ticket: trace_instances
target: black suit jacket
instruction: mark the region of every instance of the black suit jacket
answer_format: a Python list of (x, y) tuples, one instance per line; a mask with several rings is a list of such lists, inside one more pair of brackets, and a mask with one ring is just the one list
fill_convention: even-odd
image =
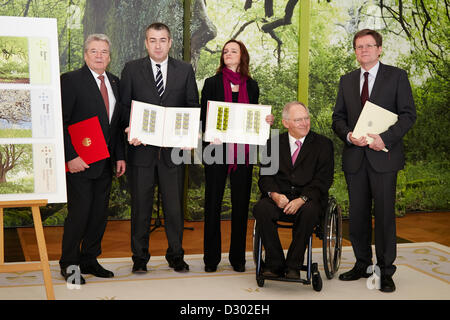
[[(279, 167), (277, 173), (272, 175), (261, 175), (258, 184), (263, 196), (267, 196), (268, 192), (276, 192), (287, 196), (291, 200), (302, 195), (306, 196), (313, 201), (320, 202), (323, 208), (327, 207), (328, 197), (328, 191), (333, 182), (334, 168), (334, 161), (333, 144), (331, 140), (317, 133), (310, 131), (306, 137), (294, 165), (292, 164), (288, 133), (286, 132), (278, 136), (269, 139), (267, 143), (267, 153), (271, 158), (279, 156)], [(272, 154), (271, 148), (272, 140), (279, 138), (279, 154)], [(261, 165), (262, 169), (270, 165)]]
[[(120, 94), (122, 103), (127, 109), (124, 119), (124, 127), (128, 126), (131, 106), (131, 101), (134, 100), (166, 107), (199, 107), (198, 98), (198, 91), (194, 73), (192, 66), (188, 63), (169, 57), (165, 90), (161, 98), (157, 91), (150, 59), (147, 55), (147, 57), (139, 59), (126, 63), (122, 72), (121, 79)], [(132, 165), (149, 167), (153, 162), (161, 154), (166, 164), (171, 167), (175, 166), (171, 160), (171, 154), (172, 148), (161, 148), (154, 146), (136, 146), (128, 145), (128, 162)]]
[(342, 159), (342, 165), (344, 172), (353, 173), (358, 170), (365, 154), (371, 165), (378, 172), (390, 172), (397, 171), (403, 168), (405, 161), (402, 138), (412, 126), (417, 118), (411, 89), (406, 72), (393, 66), (385, 65), (380, 62), (379, 68), (370, 97), (369, 101), (398, 115), (398, 121), (387, 130), (380, 135), (389, 152), (375, 151), (367, 147), (359, 147), (347, 142), (347, 133), (353, 131), (362, 110), (360, 96), (360, 68), (341, 77), (337, 99), (332, 119), (333, 119), (332, 127), (335, 132), (344, 142), (344, 147)]
[[(224, 93), (223, 78), (223, 73), (219, 73), (206, 79), (202, 90), (201, 97), (201, 115), (202, 127), (203, 133), (205, 130), (207, 111), (207, 104), (208, 100), (217, 101), (225, 101)], [(254, 104), (258, 104), (259, 100), (259, 87), (257, 82), (252, 79), (248, 79), (246, 84), (247, 86), (247, 91), (249, 99), (249, 103)]]
[(63, 119), (65, 158), (66, 162), (78, 157), (78, 156), (71, 142), (70, 136), (68, 132), (68, 126), (95, 116), (98, 117), (111, 157), (91, 164), (89, 168), (82, 172), (75, 173), (75, 175), (91, 178), (97, 178), (102, 172), (107, 161), (111, 161), (124, 160), (124, 146), (123, 135), (119, 126), (121, 114), (122, 113), (119, 96), (119, 79), (111, 73), (107, 72), (106, 73), (112, 88), (116, 101), (112, 118), (110, 124), (107, 114), (105, 105), (97, 83), (86, 64), (82, 68), (61, 75), (61, 88)]

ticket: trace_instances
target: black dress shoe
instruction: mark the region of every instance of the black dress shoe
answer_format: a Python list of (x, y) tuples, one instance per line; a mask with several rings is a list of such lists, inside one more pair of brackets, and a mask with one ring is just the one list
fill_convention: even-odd
[(133, 265), (132, 269), (132, 273), (137, 274), (143, 274), (147, 273), (147, 268), (146, 263), (140, 262), (135, 262)]
[(274, 278), (278, 278), (286, 276), (285, 275), (283, 271), (277, 270), (265, 269), (264, 271), (263, 269), (262, 275), (265, 277)]
[(245, 272), (245, 264), (239, 264), (235, 265), (232, 265), (234, 271), (237, 272)]
[(294, 269), (288, 268), (288, 271), (286, 273), (286, 278), (291, 279), (300, 279), (300, 271), (298, 269)]
[(104, 278), (110, 278), (114, 277), (114, 273), (110, 271), (105, 269), (97, 262), (92, 264), (86, 265), (80, 265), (80, 269), (82, 274), (91, 274), (97, 277)]
[(170, 261), (169, 262), (169, 267), (173, 268), (174, 270), (174, 271), (183, 273), (189, 271), (189, 265), (181, 258), (177, 258)]
[(346, 281), (352, 281), (357, 280), (361, 278), (366, 278), (370, 277), (371, 274), (367, 273), (366, 270), (368, 268), (362, 267), (360, 267), (355, 265), (351, 270), (340, 275), (339, 276), (339, 280)]
[(205, 265), (205, 272), (216, 272), (217, 268), (217, 266), (211, 266)]
[(380, 291), (385, 292), (394, 292), (396, 289), (395, 284), (392, 278), (392, 276), (387, 276), (387, 275), (385, 276), (381, 276), (380, 289)]
[(62, 268), (60, 272), (61, 276), (62, 275), (66, 282), (70, 283), (76, 285), (74, 284), (84, 285), (86, 282), (81, 273), (78, 273), (79, 277), (78, 278), (76, 274), (75, 276), (76, 271), (72, 269), (69, 273), (68, 268)]

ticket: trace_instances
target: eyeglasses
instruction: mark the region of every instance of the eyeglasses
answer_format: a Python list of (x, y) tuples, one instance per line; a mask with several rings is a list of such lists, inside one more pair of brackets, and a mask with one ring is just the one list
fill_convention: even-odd
[(356, 50), (360, 51), (364, 49), (371, 49), (375, 47), (379, 47), (378, 46), (377, 44), (368, 44), (366, 45), (360, 45), (355, 47)]
[(99, 53), (103, 56), (105, 56), (109, 55), (109, 51), (107, 50), (102, 50), (100, 51), (93, 49), (89, 50), (88, 49), (88, 53), (95, 56), (95, 54), (96, 56), (98, 52)]
[(304, 118), (289, 119), (296, 124), (304, 121), (307, 122), (310, 120), (310, 117), (302, 117)]

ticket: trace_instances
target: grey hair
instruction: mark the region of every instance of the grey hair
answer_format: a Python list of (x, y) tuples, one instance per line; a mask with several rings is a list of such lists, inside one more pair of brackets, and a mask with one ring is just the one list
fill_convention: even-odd
[(90, 34), (85, 41), (84, 46), (84, 51), (87, 52), (87, 49), (89, 45), (92, 41), (106, 41), (110, 49), (111, 47), (111, 42), (108, 36), (104, 34)]
[(287, 120), (289, 119), (289, 112), (291, 107), (295, 105), (300, 105), (304, 107), (308, 115), (309, 115), (309, 110), (307, 106), (303, 103), (298, 101), (292, 101), (287, 103), (286, 104), (282, 111), (282, 119)]

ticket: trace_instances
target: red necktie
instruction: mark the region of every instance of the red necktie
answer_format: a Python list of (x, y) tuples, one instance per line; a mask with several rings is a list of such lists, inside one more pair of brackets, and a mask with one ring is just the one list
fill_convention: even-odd
[(364, 75), (365, 78), (361, 93), (361, 105), (363, 108), (366, 102), (369, 98), (368, 81), (368, 77), (369, 73), (367, 72), (365, 72)]
[(98, 76), (98, 78), (101, 82), (100, 87), (100, 91), (104, 101), (108, 118), (109, 120), (109, 101), (107, 88), (105, 84), (104, 77), (105, 76), (102, 75)]
[(292, 155), (292, 164), (294, 165), (297, 158), (302, 145), (302, 142), (299, 140), (298, 139), (295, 143), (298, 147), (294, 152)]

